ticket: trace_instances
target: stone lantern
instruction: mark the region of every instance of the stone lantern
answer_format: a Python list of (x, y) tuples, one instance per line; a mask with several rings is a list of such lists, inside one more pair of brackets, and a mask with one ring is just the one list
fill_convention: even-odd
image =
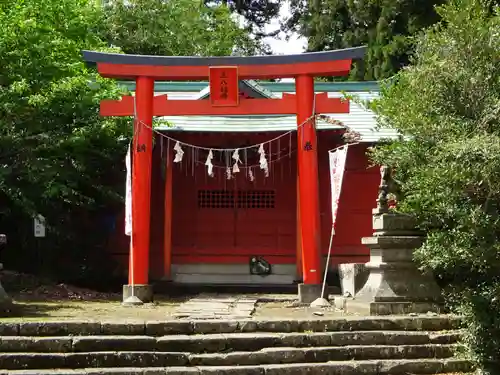
[(363, 287), (355, 295), (356, 302), (365, 305), (371, 315), (380, 315), (435, 312), (441, 312), (441, 292), (432, 274), (420, 271), (413, 260), (414, 251), (422, 245), (425, 240), (425, 234), (416, 229), (416, 224), (413, 217), (405, 214), (394, 212), (389, 208), (388, 195), (396, 193), (396, 185), (392, 178), (392, 170), (384, 165), (381, 169), (381, 180), (377, 202), (377, 207), (373, 212), (373, 236), (362, 238), (362, 243), (370, 249), (370, 261), (365, 266), (369, 271), (368, 279)]

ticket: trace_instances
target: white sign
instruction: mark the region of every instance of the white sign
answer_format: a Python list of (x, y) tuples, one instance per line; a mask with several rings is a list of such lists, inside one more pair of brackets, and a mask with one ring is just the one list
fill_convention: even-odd
[(34, 218), (34, 236), (37, 237), (45, 237), (46, 235), (45, 219), (42, 215), (38, 215), (38, 216)]
[(330, 169), (331, 191), (332, 217), (332, 226), (334, 229), (335, 225), (338, 211), (339, 201), (345, 169), (348, 147), (347, 145), (341, 147), (334, 150), (329, 151)]

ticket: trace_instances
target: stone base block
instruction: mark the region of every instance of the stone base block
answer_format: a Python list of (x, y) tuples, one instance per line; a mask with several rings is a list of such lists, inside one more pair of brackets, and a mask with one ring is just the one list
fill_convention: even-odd
[(357, 263), (352, 263), (348, 264), (338, 264), (339, 275), (341, 286), (341, 294), (344, 296), (354, 296), (364, 285), (368, 279), (369, 271), (366, 269), (365, 264)]
[(422, 233), (416, 229), (416, 222), (415, 218), (409, 215), (398, 213), (387, 213), (380, 215), (375, 214), (372, 219), (373, 227), (376, 236), (380, 235), (387, 236), (395, 235), (396, 236), (412, 236), (417, 235)]
[[(321, 297), (322, 285), (320, 284), (298, 284), (298, 297), (299, 303), (305, 304), (309, 304)], [(325, 295), (325, 299), (329, 296)], [(329, 290), (326, 287), (325, 291)]]
[(373, 262), (366, 265), (370, 270), (370, 274), (367, 281), (362, 289), (355, 296), (357, 300), (372, 303), (385, 302), (440, 302), (441, 298), (440, 288), (436, 283), (432, 275), (428, 273), (421, 273), (413, 262), (404, 262), (399, 263), (391, 262)]
[(129, 297), (133, 296), (137, 297), (140, 301), (144, 303), (148, 303), (153, 302), (153, 290), (152, 285), (123, 285), (123, 302), (125, 302)]
[[(345, 312), (351, 314), (370, 315), (374, 316), (393, 315), (422, 314), (432, 313), (439, 314), (445, 313), (444, 307), (442, 304), (430, 302), (365, 302), (352, 299), (344, 299), (344, 306)], [(336, 307), (338, 307), (336, 302)]]
[(444, 306), (436, 303), (428, 302), (371, 302), (370, 305), (370, 315), (391, 315), (414, 314), (423, 314), (431, 312), (432, 313), (440, 314), (444, 313)]

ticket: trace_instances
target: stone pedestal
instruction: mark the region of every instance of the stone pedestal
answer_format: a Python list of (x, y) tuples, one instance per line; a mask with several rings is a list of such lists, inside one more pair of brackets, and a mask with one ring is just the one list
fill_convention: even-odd
[(346, 264), (339, 264), (338, 269), (341, 287), (342, 296), (347, 297), (352, 297), (363, 287), (367, 280), (368, 276), (368, 271), (366, 268), (364, 263), (348, 263)]
[(441, 312), (441, 296), (440, 289), (431, 274), (422, 273), (417, 267), (413, 260), (413, 253), (415, 249), (421, 246), (425, 238), (423, 234), (415, 229), (414, 221), (411, 216), (395, 213), (383, 213), (379, 214), (375, 212), (373, 219), (374, 236), (362, 238), (362, 243), (370, 248), (370, 260), (365, 266), (370, 272), (364, 287), (355, 296), (355, 302), (351, 305), (356, 305), (358, 310), (362, 304), (371, 315), (403, 314), (414, 313)]
[[(309, 304), (321, 297), (322, 285), (320, 284), (298, 284), (298, 297), (299, 303), (304, 304)], [(325, 298), (329, 298), (326, 292), (324, 293), (326, 294)]]
[[(129, 298), (133, 296), (138, 298), (142, 303), (149, 303), (153, 302), (153, 290), (152, 285), (132, 285), (128, 284), (123, 286), (123, 302), (126, 303)], [(132, 303), (135, 304), (137, 303)]]

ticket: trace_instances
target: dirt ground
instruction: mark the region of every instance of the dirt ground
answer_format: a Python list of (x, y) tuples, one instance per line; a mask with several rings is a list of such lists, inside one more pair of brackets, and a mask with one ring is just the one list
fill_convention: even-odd
[[(91, 321), (153, 321), (173, 319), (177, 307), (190, 297), (169, 297), (155, 296), (155, 303), (139, 306), (129, 307), (121, 305), (121, 294), (115, 293), (103, 293), (64, 284), (58, 284), (33, 276), (5, 270), (0, 273), (2, 285), (14, 301), (14, 308), (6, 314), (0, 314), (0, 321), (55, 321), (68, 320)], [(289, 301), (258, 303), (253, 315), (254, 319), (274, 319), (278, 318), (303, 319), (318, 317), (337, 317), (343, 314), (333, 309), (312, 309), (308, 307), (301, 307)]]
[[(59, 321), (63, 320), (94, 321), (158, 321), (170, 319), (175, 319), (176, 308), (182, 303), (183, 299), (171, 300), (163, 300), (159, 297), (155, 303), (131, 307), (123, 306), (119, 297), (112, 300), (73, 300), (69, 299), (41, 300), (18, 299), (14, 296), (14, 309), (5, 316), (0, 317), (0, 321)], [(284, 302), (275, 303), (259, 303), (253, 316), (254, 319), (305, 319), (317, 317), (340, 317), (343, 313), (330, 310), (322, 310), (303, 307), (294, 307)]]
[[(154, 303), (131, 307), (123, 306), (119, 299), (110, 301), (100, 300), (69, 300), (65, 299), (46, 301), (32, 301), (26, 300), (20, 301), (15, 299), (14, 309), (5, 316), (0, 317), (0, 322), (11, 321), (60, 321), (64, 320), (83, 321), (158, 321), (170, 319), (175, 319), (175, 310), (183, 300), (158, 300)], [(342, 313), (331, 311), (319, 310), (302, 307), (289, 308), (284, 302), (278, 303), (268, 303), (258, 304), (253, 315), (254, 319), (304, 319), (318, 317), (340, 317)]]
[(10, 271), (0, 272), (2, 285), (14, 302), (12, 310), (4, 314), (0, 313), (0, 321), (58, 321), (67, 320), (90, 321), (151, 321), (171, 319), (173, 310), (186, 299), (180, 298), (166, 300), (160, 297), (155, 303), (132, 307), (121, 306), (121, 294), (115, 293), (103, 293), (64, 284), (58, 284), (30, 275), (22, 274)]
[[(104, 293), (62, 284), (58, 284), (32, 276), (4, 270), (0, 274), (2, 284), (9, 295), (14, 301), (14, 308), (5, 314), (0, 311), (0, 321), (62, 321), (66, 320), (91, 321), (113, 321), (117, 322), (148, 321), (159, 321), (171, 319), (175, 319), (176, 307), (193, 296), (177, 297), (164, 297), (156, 295), (155, 303), (129, 307), (121, 305), (121, 294), (115, 293)], [(345, 313), (334, 308), (318, 309), (300, 306), (289, 300), (261, 303), (257, 303), (253, 319), (298, 319), (331, 318), (346, 316)], [(282, 295), (272, 297), (284, 297)]]
[(16, 302), (14, 310), (5, 317), (0, 318), (0, 322), (11, 321), (65, 321), (69, 320), (86, 321), (112, 321), (116, 322), (153, 321), (172, 319), (172, 314), (177, 304), (170, 302), (163, 302), (136, 307), (123, 307), (119, 301), (63, 301), (41, 302)]

